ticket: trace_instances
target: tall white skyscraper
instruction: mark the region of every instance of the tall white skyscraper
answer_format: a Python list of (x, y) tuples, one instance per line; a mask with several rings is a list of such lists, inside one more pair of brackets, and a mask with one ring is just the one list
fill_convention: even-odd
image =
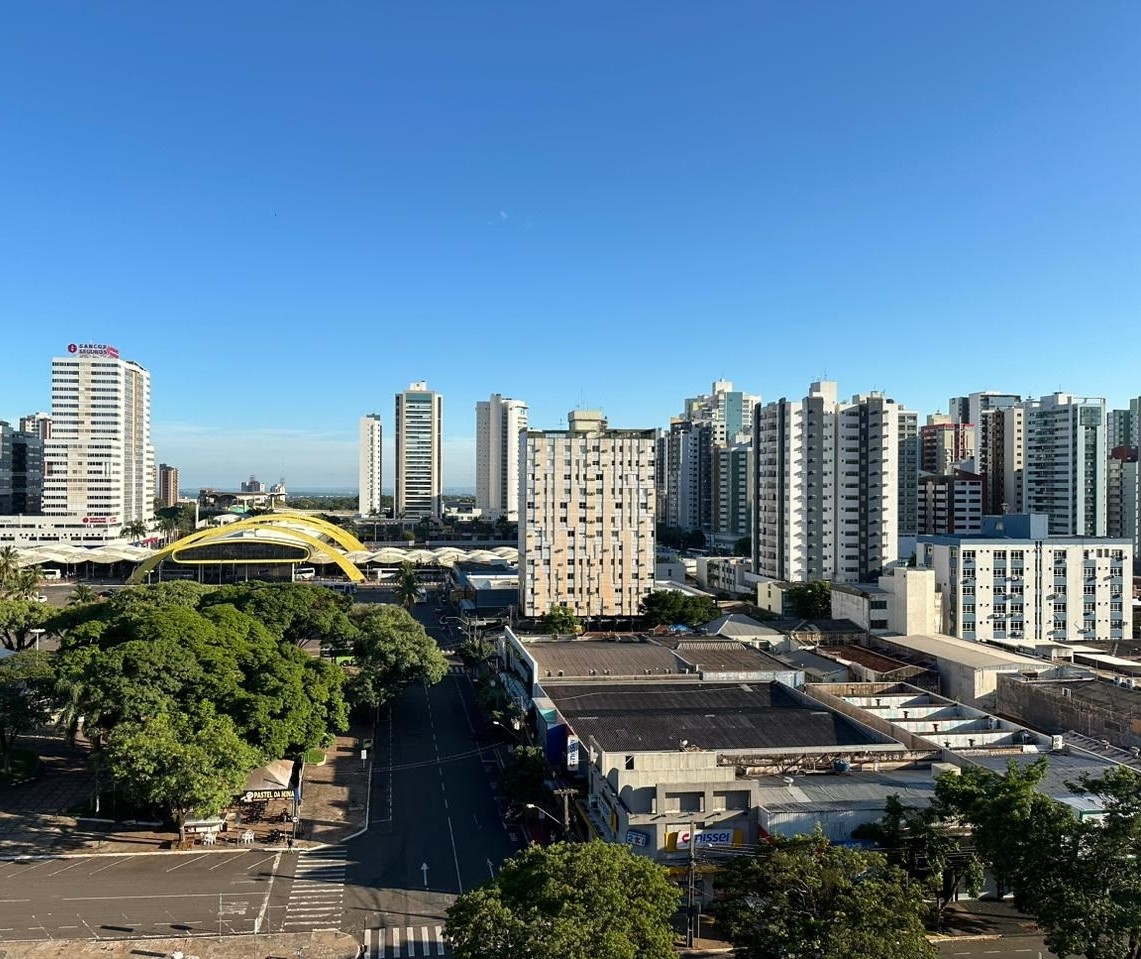
[(382, 449), (382, 428), (380, 414), (372, 413), (361, 418), (360, 423), (359, 452), (359, 498), (358, 507), (361, 516), (378, 515), (381, 511)]
[(753, 554), (754, 571), (762, 576), (791, 581), (829, 580), (839, 583), (865, 582), (901, 557), (901, 544), (912, 544), (917, 530), (917, 415), (878, 393), (854, 396), (850, 402), (837, 402), (835, 382), (813, 382), (808, 396), (798, 401), (780, 400), (757, 407), (754, 423), (754, 464), (755, 474)]
[(442, 512), (443, 474), (442, 460), (443, 440), (443, 401), (441, 395), (429, 389), (425, 381), (417, 381), (395, 397), (395, 418), (394, 422), (396, 462), (395, 479), (395, 513), (397, 517), (441, 516)]
[(529, 430), (524, 434), (519, 531), (520, 612), (525, 616), (543, 616), (555, 605), (567, 605), (581, 618), (638, 616), (642, 599), (653, 589), (655, 569), (655, 472), (656, 430), (611, 430), (601, 412), (577, 410), (568, 414), (569, 429), (554, 431)]
[(525, 401), (504, 397), (496, 392), (487, 400), (476, 403), (476, 504), (482, 511), (484, 518), (493, 521), (501, 517), (515, 522), (518, 518), (520, 434), (528, 426), (528, 409)]
[(1048, 514), (1050, 536), (1105, 536), (1107, 500), (1106, 400), (1102, 398), (1082, 398), (1059, 392), (1020, 404), (1025, 420), (1023, 491), (1025, 512)]
[(67, 356), (52, 359), (52, 436), (45, 442), (43, 512), (48, 515), (81, 517), (86, 525), (115, 528), (134, 521), (152, 522), (155, 493), (154, 451), (151, 442), (150, 373), (136, 362), (121, 359), (116, 348), (103, 344), (69, 344)]

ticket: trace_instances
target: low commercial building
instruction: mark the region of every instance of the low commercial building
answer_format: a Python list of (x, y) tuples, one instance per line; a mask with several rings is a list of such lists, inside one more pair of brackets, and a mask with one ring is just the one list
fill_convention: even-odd
[(479, 620), (489, 618), (506, 618), (518, 599), (518, 568), (506, 561), (487, 562), (477, 561), (458, 561), (448, 570), (448, 594), (463, 616)]
[(760, 777), (785, 774), (786, 769), (831, 771), (839, 763), (849, 770), (908, 760), (902, 744), (830, 709), (780, 683), (720, 684), (687, 682), (674, 684), (570, 684), (545, 687), (558, 721), (566, 727), (568, 765), (585, 775), (591, 824), (603, 840), (627, 843), (639, 852), (678, 866), (688, 859), (690, 843), (705, 853), (755, 844), (762, 836), (758, 814)]
[(1048, 675), (1056, 668), (1052, 663), (1007, 652), (997, 647), (941, 635), (934, 636), (916, 635), (912, 636), (877, 636), (872, 642), (873, 648), (884, 651), (893, 658), (932, 670), (938, 674), (942, 694), (963, 703), (986, 708), (993, 707), (998, 675), (1006, 672), (1033, 676)]
[(1099, 742), (1103, 741), (1122, 749), (1141, 749), (1141, 681), (1122, 677), (1116, 681), (1075, 673), (1069, 676), (1045, 679), (1013, 675), (999, 677), (996, 699), (996, 711), (1045, 733), (1058, 734), (1073, 731)]
[(866, 631), (876, 633), (918, 634), (939, 632), (941, 628), (941, 598), (936, 588), (935, 574), (932, 570), (897, 567), (890, 570), (873, 584), (834, 584), (831, 589), (831, 612), (833, 618), (850, 620)]

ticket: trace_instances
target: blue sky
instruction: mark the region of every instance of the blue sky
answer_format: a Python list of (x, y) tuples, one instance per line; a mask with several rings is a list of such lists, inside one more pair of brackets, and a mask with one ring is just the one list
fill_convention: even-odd
[(475, 402), (494, 391), (527, 399), (535, 426), (556, 427), (573, 406), (602, 406), (615, 426), (656, 427), (719, 376), (767, 398), (802, 396), (813, 378), (838, 379), (841, 395), (879, 388), (922, 413), (945, 408), (947, 396), (982, 388), (1105, 395), (1117, 406), (1141, 390), (1141, 3), (1123, 2), (541, 3), (54, 3), (8, 0), (0, 8), (0, 418), (47, 406), (50, 359), (73, 340), (111, 342), (152, 370), (156, 454), (182, 468), (184, 485), (232, 485), (250, 472), (298, 486), (355, 484), (357, 417), (378, 410), (390, 435), (394, 392), (422, 377), (445, 395), (448, 487), (471, 485)]

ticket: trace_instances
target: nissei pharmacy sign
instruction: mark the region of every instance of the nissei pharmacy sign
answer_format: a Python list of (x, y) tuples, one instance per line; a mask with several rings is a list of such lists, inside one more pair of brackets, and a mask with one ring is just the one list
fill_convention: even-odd
[(741, 830), (729, 829), (718, 830), (710, 829), (699, 830), (692, 832), (687, 829), (683, 829), (671, 834), (667, 838), (667, 847), (677, 850), (690, 848), (691, 844), (696, 848), (716, 846), (737, 846), (742, 844)]
[(100, 356), (114, 358), (119, 358), (119, 352), (117, 348), (113, 346), (105, 344), (85, 343), (69, 343), (66, 351), (71, 355), (80, 356)]

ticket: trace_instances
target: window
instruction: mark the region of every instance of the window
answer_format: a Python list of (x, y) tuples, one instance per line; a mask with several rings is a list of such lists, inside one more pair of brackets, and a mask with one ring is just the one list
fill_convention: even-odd
[(635, 770), (635, 757), (632, 755), (625, 755), (625, 770)]

